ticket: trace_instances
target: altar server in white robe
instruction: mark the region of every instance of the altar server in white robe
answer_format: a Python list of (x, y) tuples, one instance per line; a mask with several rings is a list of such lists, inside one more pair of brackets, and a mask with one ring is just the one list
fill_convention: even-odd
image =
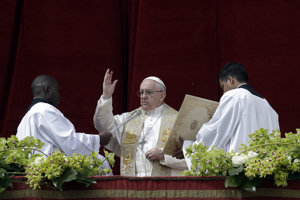
[[(19, 124), (16, 135), (19, 140), (21, 140), (28, 136), (32, 136), (37, 139), (40, 139), (44, 144), (41, 151), (48, 155), (57, 150), (57, 149), (69, 156), (73, 156), (73, 153), (89, 155), (93, 152), (99, 152), (100, 145), (106, 145), (112, 137), (112, 134), (107, 132), (96, 134), (77, 133), (72, 123), (56, 108), (60, 100), (59, 90), (60, 91), (58, 82), (53, 78), (47, 75), (40, 75), (35, 78), (31, 85), (33, 96), (32, 104), (31, 104), (27, 112)], [(110, 168), (109, 162), (105, 161), (103, 168)], [(98, 158), (103, 160), (104, 158), (102, 155), (98, 154)]]
[[(180, 160), (167, 155), (164, 155), (162, 151), (166, 143), (178, 112), (164, 102), (166, 95), (166, 87), (162, 80), (156, 77), (148, 77), (143, 80), (137, 93), (140, 98), (141, 107), (131, 112), (127, 112), (119, 115), (113, 115), (112, 97), (117, 81), (112, 81), (113, 72), (108, 69), (105, 74), (103, 84), (103, 93), (98, 101), (94, 116), (94, 125), (98, 131), (111, 131), (114, 137), (106, 147), (120, 156), (120, 169), (121, 175), (132, 176), (162, 176), (179, 175), (182, 170), (187, 169), (184, 159)], [(135, 116), (130, 121), (126, 122), (131, 116)]]
[[(220, 149), (223, 149), (228, 152), (232, 151), (237, 152), (241, 144), (248, 145), (249, 138), (248, 135), (253, 133), (260, 128), (268, 129), (268, 131), (279, 130), (278, 114), (275, 111), (270, 105), (266, 99), (257, 94), (254, 90), (248, 83), (248, 75), (246, 70), (240, 63), (227, 63), (220, 72), (218, 78), (219, 83), (224, 93), (220, 100), (219, 105), (214, 114), (211, 120), (203, 125), (197, 134), (196, 141), (184, 141), (183, 150), (192, 144), (198, 144), (202, 142), (205, 145), (209, 147), (215, 146)], [(187, 164), (190, 168), (191, 164), (191, 159), (186, 157)]]

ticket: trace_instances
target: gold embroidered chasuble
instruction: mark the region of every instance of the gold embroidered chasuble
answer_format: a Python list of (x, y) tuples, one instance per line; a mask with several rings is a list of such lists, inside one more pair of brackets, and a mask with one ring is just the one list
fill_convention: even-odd
[[(135, 171), (136, 151), (138, 147), (138, 142), (140, 138), (144, 123), (145, 117), (145, 112), (141, 108), (137, 108), (143, 112), (136, 118), (128, 122), (125, 126), (122, 134), (121, 157), (121, 175), (126, 176), (135, 176)], [(177, 111), (166, 104), (164, 104), (162, 111), (161, 122), (158, 142), (156, 148), (164, 148), (177, 115)], [(155, 161), (152, 168), (151, 176), (170, 176), (171, 172), (170, 168), (160, 165), (159, 162)], [(132, 110), (131, 114), (134, 112)]]

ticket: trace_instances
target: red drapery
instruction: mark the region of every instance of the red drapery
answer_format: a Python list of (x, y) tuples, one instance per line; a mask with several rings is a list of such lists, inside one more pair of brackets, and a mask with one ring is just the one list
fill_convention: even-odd
[(96, 133), (92, 119), (97, 100), (102, 92), (102, 82), (105, 70), (109, 67), (114, 71), (114, 78), (119, 80), (113, 98), (114, 113), (120, 113), (137, 107), (140, 103), (135, 93), (141, 81), (148, 75), (154, 75), (162, 78), (167, 86), (167, 103), (178, 110), (186, 93), (218, 101), (221, 95), (216, 84), (216, 79), (219, 69), (228, 61), (235, 61), (245, 65), (249, 73), (249, 83), (270, 102), (279, 115), (282, 132), (293, 131), (299, 127), (300, 103), (300, 86), (298, 79), (300, 68), (299, 54), (300, 50), (300, 0), (181, 0), (111, 0), (107, 1), (91, 0), (87, 1), (77, 0), (1, 0), (0, 5), (0, 31), (1, 45), (0, 52), (1, 136), (8, 137), (16, 132), (16, 128), (31, 101), (30, 83), (38, 74), (50, 74), (60, 82), (62, 101), (59, 108), (75, 126), (78, 132)]

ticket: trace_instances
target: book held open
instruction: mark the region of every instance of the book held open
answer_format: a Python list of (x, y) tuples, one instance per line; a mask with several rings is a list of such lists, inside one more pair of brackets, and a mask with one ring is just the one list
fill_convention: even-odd
[(210, 120), (219, 104), (218, 102), (198, 97), (187, 94), (185, 97), (181, 106), (174, 124), (171, 130), (166, 144), (163, 150), (163, 153), (173, 156), (178, 148), (179, 143), (178, 143), (180, 135), (184, 140), (195, 140), (198, 132), (202, 125)]

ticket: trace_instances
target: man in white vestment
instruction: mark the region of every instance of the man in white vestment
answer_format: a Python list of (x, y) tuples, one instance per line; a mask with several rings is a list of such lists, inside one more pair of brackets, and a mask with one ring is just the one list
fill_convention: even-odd
[(113, 72), (108, 69), (105, 74), (103, 84), (103, 93), (98, 101), (94, 116), (94, 122), (95, 128), (99, 131), (107, 131), (112, 132), (113, 136), (109, 144), (105, 147), (120, 156), (121, 168), (120, 166), (121, 175), (130, 176), (162, 176), (179, 175), (182, 170), (187, 169), (184, 159), (180, 160), (167, 155), (164, 155), (162, 151), (166, 143), (178, 112), (163, 102), (166, 96), (166, 87), (162, 80), (153, 76), (145, 78), (140, 85), (140, 90), (136, 93), (140, 98), (141, 107), (131, 112), (127, 112), (120, 115), (113, 115), (112, 101), (112, 97), (117, 81), (112, 81)]
[[(261, 128), (268, 129), (269, 133), (275, 130), (279, 130), (278, 115), (270, 105), (266, 99), (257, 94), (254, 90), (248, 83), (248, 75), (246, 70), (240, 63), (227, 63), (220, 72), (218, 78), (219, 83), (224, 93), (220, 100), (219, 105), (214, 114), (211, 120), (203, 125), (197, 134), (196, 141), (184, 141), (183, 146), (183, 150), (192, 144), (198, 144), (202, 142), (209, 147), (215, 146), (220, 149), (223, 149), (228, 152), (232, 151), (237, 152), (241, 145), (242, 144), (248, 145), (249, 137), (247, 136)], [(187, 164), (190, 168), (191, 164), (191, 158), (186, 158)]]
[[(113, 134), (106, 132), (105, 133), (93, 134), (77, 133), (72, 123), (56, 108), (59, 103), (60, 99), (59, 93), (60, 89), (57, 81), (53, 78), (47, 75), (40, 75), (35, 78), (31, 85), (33, 96), (32, 103), (27, 112), (19, 124), (16, 135), (19, 140), (21, 140), (28, 136), (32, 136), (36, 139), (38, 139), (45, 143), (41, 150), (43, 152), (48, 155), (57, 150), (57, 149), (69, 156), (73, 156), (73, 153), (89, 155), (93, 152), (99, 152), (100, 145), (107, 145)], [(109, 162), (105, 161), (103, 168), (110, 168)], [(98, 154), (98, 158), (103, 160), (105, 158)]]

